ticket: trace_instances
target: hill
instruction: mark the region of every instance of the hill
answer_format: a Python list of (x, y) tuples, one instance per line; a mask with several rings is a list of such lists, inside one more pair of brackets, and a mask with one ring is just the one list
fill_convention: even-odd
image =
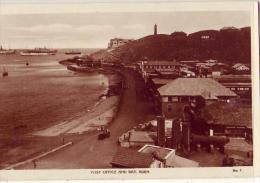
[(162, 34), (154, 35), (150, 35), (128, 43), (115, 49), (110, 51), (104, 50), (91, 54), (96, 59), (102, 59), (109, 61), (121, 61), (126, 63), (139, 61), (145, 58), (149, 60), (175, 60), (179, 61), (184, 60), (200, 60), (215, 59), (227, 63), (235, 63), (239, 62), (244, 63), (250, 63), (251, 58), (250, 35), (250, 27), (246, 27), (239, 29), (232, 27), (224, 28), (220, 30), (205, 30), (193, 33), (188, 35), (184, 32), (175, 32), (169, 35)]

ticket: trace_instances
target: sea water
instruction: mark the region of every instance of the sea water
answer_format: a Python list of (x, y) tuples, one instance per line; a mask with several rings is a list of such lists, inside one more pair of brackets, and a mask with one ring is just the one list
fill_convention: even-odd
[[(56, 55), (48, 56), (21, 56), (17, 53), (12, 55), (0, 55), (0, 70), (1, 74), (0, 79), (0, 139), (10, 138), (18, 132), (16, 131), (22, 131), (22, 133), (31, 133), (37, 130), (42, 129), (65, 120), (88, 110), (99, 100), (99, 96), (105, 91), (108, 85), (108, 81), (107, 77), (101, 74), (91, 74), (77, 73), (67, 70), (65, 66), (59, 64), (58, 61), (67, 58), (73, 57), (73, 55), (66, 55), (63, 53), (67, 50), (59, 50)], [(8, 77), (2, 77), (3, 70), (8, 71)], [(95, 50), (84, 50), (86, 54)], [(27, 67), (26, 63), (30, 64)]]

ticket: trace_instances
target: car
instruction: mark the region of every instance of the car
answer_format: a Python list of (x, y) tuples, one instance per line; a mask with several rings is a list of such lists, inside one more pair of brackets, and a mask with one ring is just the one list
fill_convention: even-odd
[(102, 140), (106, 138), (109, 138), (110, 136), (110, 131), (107, 129), (103, 130), (102, 131), (98, 136), (98, 140)]

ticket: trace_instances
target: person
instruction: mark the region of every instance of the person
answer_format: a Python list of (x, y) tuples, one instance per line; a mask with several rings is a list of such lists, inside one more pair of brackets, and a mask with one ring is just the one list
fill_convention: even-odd
[(36, 162), (37, 161), (33, 160), (33, 166), (35, 170), (36, 168), (37, 164), (36, 166)]

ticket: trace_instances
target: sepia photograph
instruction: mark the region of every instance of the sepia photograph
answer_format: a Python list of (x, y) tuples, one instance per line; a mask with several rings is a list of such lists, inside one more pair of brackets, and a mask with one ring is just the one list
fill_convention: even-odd
[(254, 135), (257, 109), (254, 104), (259, 91), (254, 82), (254, 74), (259, 74), (258, 62), (260, 58), (255, 58), (257, 32), (257, 3), (239, 2), (234, 6), (230, 3), (189, 3), (179, 4), (175, 3), (157, 4), (132, 4), (128, 6), (124, 4), (86, 4), (32, 3), (22, 4), (2, 1), (0, 7), (0, 169), (6, 173), (20, 170), (33, 172), (35, 170), (65, 170), (87, 170), (90, 177), (107, 175), (116, 177), (133, 176), (148, 176), (158, 170), (157, 176), (164, 170), (168, 172), (165, 176), (172, 177), (171, 171), (191, 169), (195, 171), (201, 168), (215, 168), (221, 172), (254, 175), (255, 158)]

